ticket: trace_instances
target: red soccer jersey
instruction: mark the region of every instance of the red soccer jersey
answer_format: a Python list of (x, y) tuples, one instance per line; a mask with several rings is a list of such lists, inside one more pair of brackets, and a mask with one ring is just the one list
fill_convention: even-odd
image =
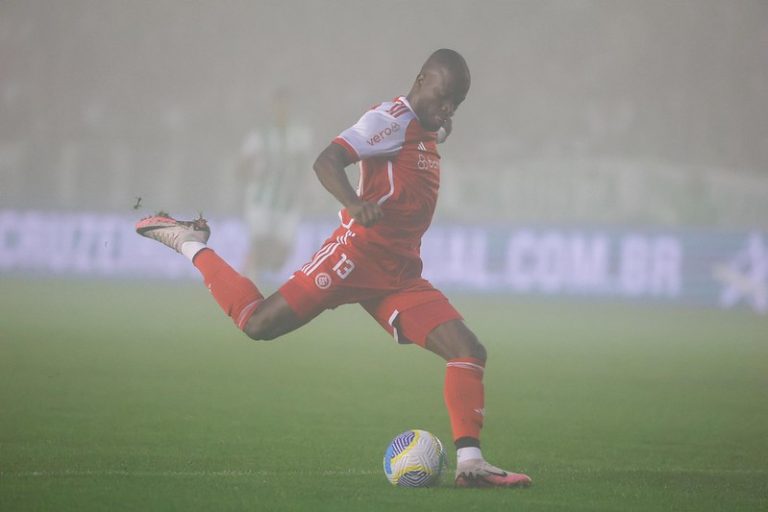
[[(398, 338), (397, 329), (404, 328), (403, 337), (422, 345), (433, 328), (449, 320), (461, 318), (442, 293), (421, 277), (422, 264), (420, 256), (421, 238), (430, 225), (436, 204), (439, 185), (440, 157), (437, 151), (437, 134), (423, 128), (404, 96), (377, 106), (365, 113), (355, 125), (341, 133), (333, 142), (343, 147), (348, 153), (351, 161), (359, 161), (361, 170), (358, 194), (363, 200), (379, 203), (384, 214), (380, 221), (368, 228), (356, 223), (344, 208), (340, 213), (342, 223), (307, 263), (294, 273), (291, 279), (281, 287), (280, 292), (299, 319), (308, 320), (322, 311), (342, 304), (359, 303), (383, 326)], [(410, 324), (406, 319), (398, 326), (399, 314), (422, 306)]]
[(379, 222), (369, 228), (356, 224), (344, 208), (340, 213), (342, 225), (373, 244), (381, 246), (382, 250), (409, 260), (420, 259), (421, 238), (431, 223), (437, 200), (440, 174), (440, 156), (437, 150), (436, 132), (428, 131), (423, 128), (405, 97), (398, 97), (392, 101), (383, 103), (366, 112), (356, 124), (341, 133), (333, 142), (345, 148), (351, 160), (360, 162), (360, 179), (357, 193), (365, 201), (378, 202), (385, 214)]

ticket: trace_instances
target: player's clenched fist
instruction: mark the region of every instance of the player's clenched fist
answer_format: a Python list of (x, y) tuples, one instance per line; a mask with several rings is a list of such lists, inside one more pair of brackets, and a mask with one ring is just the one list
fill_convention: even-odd
[(372, 226), (383, 217), (383, 212), (379, 204), (374, 202), (360, 201), (347, 206), (347, 211), (355, 221), (366, 227)]

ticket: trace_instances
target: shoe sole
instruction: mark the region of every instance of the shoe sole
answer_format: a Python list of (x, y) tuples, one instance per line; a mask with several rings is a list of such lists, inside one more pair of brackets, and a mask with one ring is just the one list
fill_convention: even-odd
[(140, 219), (135, 226), (137, 232), (141, 234), (142, 233), (154, 229), (165, 227), (173, 227), (178, 221), (169, 217), (157, 216), (153, 216)]
[(494, 482), (483, 477), (479, 477), (473, 480), (459, 479), (455, 480), (455, 487), (462, 488), (526, 488), (532, 485), (532, 480), (521, 480), (516, 482), (504, 483), (500, 483)]
[(180, 221), (169, 217), (156, 216), (143, 219), (138, 222), (135, 227), (137, 234), (144, 235), (149, 232), (157, 229), (172, 228), (178, 225), (187, 227), (191, 227), (196, 231), (206, 232), (210, 233), (210, 229), (204, 219), (200, 219), (199, 221)]

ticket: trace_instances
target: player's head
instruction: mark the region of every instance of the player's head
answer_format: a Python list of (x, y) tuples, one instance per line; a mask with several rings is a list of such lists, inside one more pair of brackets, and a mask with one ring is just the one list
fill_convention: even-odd
[(410, 103), (424, 128), (433, 131), (438, 130), (448, 118), (450, 118), (466, 96), (470, 86), (470, 73), (465, 60), (458, 52), (448, 49), (438, 49), (425, 62), (416, 78), (408, 97)]

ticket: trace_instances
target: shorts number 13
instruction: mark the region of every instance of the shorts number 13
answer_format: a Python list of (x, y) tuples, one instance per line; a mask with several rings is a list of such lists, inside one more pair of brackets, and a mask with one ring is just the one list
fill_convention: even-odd
[(346, 254), (342, 253), (340, 259), (337, 264), (332, 268), (341, 279), (346, 279), (349, 275), (354, 269), (355, 265), (353, 261), (348, 259)]

